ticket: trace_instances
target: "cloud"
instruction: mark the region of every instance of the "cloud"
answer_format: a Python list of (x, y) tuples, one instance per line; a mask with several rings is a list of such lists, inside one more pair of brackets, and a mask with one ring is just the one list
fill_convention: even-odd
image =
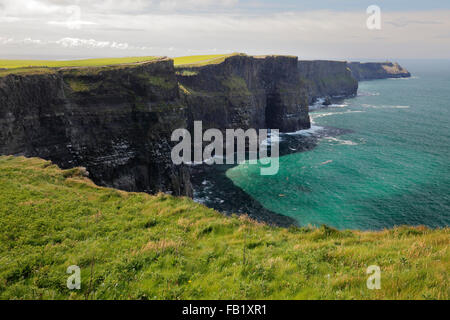
[[(341, 59), (365, 57), (369, 58), (410, 57), (450, 57), (450, 42), (444, 38), (438, 41), (438, 36), (450, 31), (449, 10), (435, 11), (382, 12), (382, 30), (372, 31), (366, 28), (366, 10), (348, 12), (324, 10), (279, 12), (243, 12), (238, 9), (240, 3), (236, 0), (155, 0), (151, 1), (129, 0), (70, 1), (66, 0), (30, 0), (33, 5), (26, 8), (31, 12), (20, 12), (19, 0), (0, 0), (6, 9), (6, 14), (0, 17), (0, 36), (4, 36), (2, 54), (35, 53), (47, 56), (50, 52), (56, 55), (70, 52), (70, 55), (89, 56), (110, 54), (109, 49), (119, 53), (126, 50), (127, 54), (142, 54), (144, 49), (146, 55), (184, 55), (192, 52), (209, 53), (214, 48), (216, 52), (238, 51), (253, 54), (277, 53), (298, 55), (304, 58)], [(42, 40), (41, 44), (25, 43), (25, 38)], [(20, 50), (20, 46), (30, 46), (32, 50)], [(78, 3), (80, 11), (75, 10), (74, 3)], [(11, 43), (10, 38), (22, 40)]]
[(154, 14), (160, 11), (187, 12), (185, 11), (196, 12), (199, 10), (216, 10), (222, 8), (233, 8), (239, 4), (239, 0), (141, 0), (95, 0), (97, 1), (85, 0), (72, 1), (66, 0), (0, 0), (0, 6), (3, 13), (8, 16), (31, 17), (66, 15), (76, 7), (80, 8), (83, 14), (110, 14), (112, 13), (129, 15), (144, 14)]
[(123, 50), (131, 48), (132, 49), (145, 49), (145, 47), (140, 47), (140, 48), (131, 46), (127, 43), (123, 42), (109, 41), (100, 41), (92, 39), (85, 39), (65, 37), (55, 41), (48, 41), (37, 39), (28, 38), (20, 39), (8, 38), (4, 37), (0, 37), (0, 45), (12, 45), (35, 46), (48, 46), (55, 45), (64, 48), (102, 48), (118, 49)]
[(96, 25), (96, 23), (88, 21), (76, 20), (68, 20), (64, 21), (49, 21), (46, 23), (50, 25), (63, 26), (69, 29), (76, 30), (81, 29), (82, 26), (89, 25)]
[(411, 20), (403, 20), (402, 22), (401, 18), (399, 21), (388, 21), (385, 23), (392, 25), (396, 27), (406, 27), (409, 25), (415, 24), (422, 25), (440, 25), (444, 23), (440, 21), (431, 21)]
[(114, 42), (106, 41), (99, 41), (92, 39), (67, 38), (63, 38), (54, 42), (54, 43), (66, 48), (82, 47), (89, 48), (103, 48), (122, 49), (126, 49), (129, 47), (128, 43), (123, 43), (112, 41)]
[(161, 0), (157, 2), (160, 9), (167, 11), (173, 11), (178, 10), (193, 9), (195, 10), (208, 8), (233, 7), (237, 5), (239, 1), (237, 0)]

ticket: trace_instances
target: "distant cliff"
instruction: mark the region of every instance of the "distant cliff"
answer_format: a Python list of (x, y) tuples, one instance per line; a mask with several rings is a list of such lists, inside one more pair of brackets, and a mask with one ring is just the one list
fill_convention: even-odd
[(395, 78), (407, 78), (411, 76), (411, 74), (397, 63), (386, 62), (380, 63), (368, 63), (352, 62), (347, 64), (352, 73), (353, 77), (359, 81), (380, 79)]
[(308, 93), (308, 99), (310, 104), (314, 102), (317, 98), (324, 97), (349, 97), (357, 94), (358, 86), (358, 81), (353, 76), (346, 62), (336, 61), (325, 61), (318, 60), (314, 61), (299, 61), (298, 66), (300, 76)]

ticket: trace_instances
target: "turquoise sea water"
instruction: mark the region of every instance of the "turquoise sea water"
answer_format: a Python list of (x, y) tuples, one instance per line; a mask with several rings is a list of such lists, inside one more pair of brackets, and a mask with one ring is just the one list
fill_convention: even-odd
[(310, 151), (288, 155), (280, 158), (280, 172), (274, 176), (260, 176), (259, 166), (243, 164), (228, 170), (226, 174), (235, 184), (266, 208), (274, 212), (292, 217), (302, 225), (317, 225), (326, 224), (341, 229), (352, 229), (375, 230), (401, 225), (425, 225), (431, 227), (449, 226), (450, 220), (450, 62), (433, 63), (405, 64), (414, 75), (412, 79), (361, 81), (358, 96), (328, 108), (319, 109), (310, 113), (315, 126), (350, 129), (352, 133), (334, 137), (322, 136), (317, 147)]

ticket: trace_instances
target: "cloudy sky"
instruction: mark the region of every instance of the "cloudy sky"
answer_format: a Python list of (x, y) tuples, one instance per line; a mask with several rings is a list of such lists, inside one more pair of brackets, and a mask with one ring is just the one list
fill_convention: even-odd
[[(344, 60), (367, 59), (450, 58), (450, 0), (415, 1), (411, 0), (190, 0), (0, 0), (0, 58), (41, 58), (58, 59), (99, 57), (157, 55), (175, 56), (212, 53), (245, 52), (251, 54), (291, 54), (306, 59), (340, 59)], [(366, 11), (369, 5), (378, 5), (381, 9), (381, 30), (369, 30), (365, 24), (369, 16)]]

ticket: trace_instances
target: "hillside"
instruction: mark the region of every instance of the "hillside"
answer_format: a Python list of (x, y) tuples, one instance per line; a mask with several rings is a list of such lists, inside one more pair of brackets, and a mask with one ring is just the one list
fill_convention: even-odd
[[(449, 242), (449, 230), (404, 227), (378, 232), (337, 231), (327, 227), (282, 229), (256, 223), (244, 217), (226, 217), (187, 198), (177, 198), (162, 194), (152, 196), (142, 193), (128, 193), (96, 186), (86, 178), (86, 171), (77, 168), (63, 171), (48, 161), (7, 156), (0, 159), (0, 299), (7, 299), (239, 299), (449, 299), (448, 271), (450, 267)], [(370, 265), (379, 265), (382, 271), (381, 290), (370, 291), (366, 287), (366, 268)], [(77, 264), (82, 270), (82, 291), (68, 291), (66, 268)]]

